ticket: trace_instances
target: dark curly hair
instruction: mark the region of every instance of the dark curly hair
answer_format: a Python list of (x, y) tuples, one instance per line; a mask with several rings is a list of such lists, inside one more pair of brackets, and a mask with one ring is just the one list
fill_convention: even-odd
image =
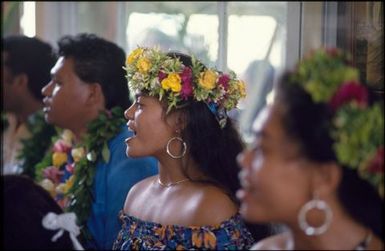
[[(289, 137), (299, 145), (301, 153), (309, 160), (320, 163), (324, 163), (332, 161), (337, 162), (336, 156), (333, 150), (333, 146), (334, 142), (330, 134), (329, 129), (331, 125), (332, 111), (328, 105), (324, 103), (315, 103), (307, 92), (297, 83), (290, 80), (291, 72), (286, 72), (281, 78), (277, 86), (277, 93), (276, 100), (285, 107), (282, 120), (284, 129)], [(382, 227), (382, 215), (383, 201), (380, 197), (377, 190), (368, 182), (360, 178), (354, 169), (342, 166), (342, 178), (337, 192), (340, 200), (344, 207), (351, 216), (359, 222), (371, 229), (376, 234), (381, 237), (383, 232)]]
[(8, 67), (13, 75), (24, 74), (28, 75), (28, 88), (35, 98), (39, 100), (44, 99), (41, 93), (41, 89), (51, 80), (50, 71), (55, 64), (56, 58), (51, 45), (37, 38), (32, 38), (22, 35), (11, 35), (2, 39), (2, 51), (7, 53), (6, 61), (2, 63)]
[[(206, 180), (195, 180), (198, 182), (207, 182), (215, 185), (221, 188), (235, 203), (239, 205), (239, 201), (237, 200), (235, 195), (237, 190), (240, 189), (240, 182), (238, 178), (239, 167), (236, 160), (237, 155), (244, 149), (244, 144), (231, 118), (227, 117), (227, 121), (225, 127), (221, 128), (214, 114), (211, 112), (206, 103), (202, 102), (191, 101), (179, 109), (185, 115), (186, 125), (182, 132), (182, 138), (188, 145), (190, 154), (200, 170), (204, 173), (207, 178)], [(264, 225), (252, 225), (246, 224), (256, 241), (269, 235), (271, 229)], [(177, 52), (170, 52), (167, 55), (178, 59), (186, 66), (192, 67), (192, 60), (190, 56)], [(188, 166), (184, 166), (183, 172), (188, 178)]]
[(122, 48), (111, 42), (92, 34), (83, 33), (75, 36), (65, 36), (60, 39), (58, 43), (59, 49), (59, 56), (72, 57), (75, 62), (75, 72), (82, 81), (91, 83), (96, 82), (100, 84), (106, 101), (106, 108), (111, 109), (112, 107), (119, 106), (124, 109), (131, 105), (129, 98), (129, 91), (123, 67), (125, 64), (125, 53)]

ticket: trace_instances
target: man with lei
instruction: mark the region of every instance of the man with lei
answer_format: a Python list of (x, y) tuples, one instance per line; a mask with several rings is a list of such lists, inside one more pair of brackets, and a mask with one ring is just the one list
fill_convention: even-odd
[(111, 249), (113, 241), (119, 231), (118, 212), (123, 206), (125, 195), (132, 186), (139, 181), (157, 172), (155, 159), (147, 158), (128, 159), (125, 153), (124, 139), (132, 135), (124, 125), (123, 109), (130, 105), (127, 85), (123, 68), (125, 57), (124, 51), (116, 45), (92, 34), (78, 34), (80, 35), (63, 37), (58, 43), (59, 51), (59, 57), (55, 65), (51, 70), (52, 79), (42, 90), (43, 96), (45, 120), (50, 124), (54, 124), (62, 130), (59, 137), (54, 138), (52, 147), (40, 163), (36, 165), (36, 179), (57, 201), (64, 210), (75, 213), (82, 232), (81, 239), (85, 248), (96, 249)]

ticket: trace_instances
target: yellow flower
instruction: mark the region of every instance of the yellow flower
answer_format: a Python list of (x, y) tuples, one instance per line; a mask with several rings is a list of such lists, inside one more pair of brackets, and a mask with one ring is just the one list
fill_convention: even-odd
[(126, 61), (126, 65), (131, 64), (139, 57), (143, 54), (143, 50), (142, 48), (138, 48), (136, 49), (128, 56)]
[(78, 162), (79, 160), (85, 156), (85, 151), (83, 147), (78, 147), (80, 148), (75, 148), (71, 150), (71, 154), (74, 160), (74, 162)]
[(245, 82), (241, 80), (239, 80), (238, 83), (238, 89), (240, 93), (241, 98), (242, 97), (245, 97), (246, 95), (246, 91)]
[(53, 196), (55, 195), (55, 189), (54, 185), (52, 181), (46, 178), (47, 179), (43, 179), (40, 183), (40, 187), (41, 186)]
[(65, 185), (66, 184), (62, 183), (58, 185), (55, 190), (56, 194), (64, 194), (65, 186)]
[(66, 182), (64, 185), (65, 185), (64, 188), (64, 194), (65, 194), (70, 190), (74, 183), (75, 178), (74, 177), (76, 176), (72, 175)]
[(59, 167), (66, 162), (67, 162), (67, 154), (62, 152), (55, 152), (54, 154), (53, 152), (52, 158), (52, 162), (54, 166)]
[(147, 73), (151, 67), (151, 63), (149, 59), (145, 58), (140, 58), (137, 63), (137, 65), (136, 65), (140, 73)]
[(161, 83), (163, 89), (167, 90), (171, 88), (172, 91), (175, 92), (180, 92), (180, 91), (182, 87), (181, 83), (181, 79), (179, 75), (180, 74), (174, 73), (170, 73), (167, 78), (163, 79)]
[(62, 133), (62, 139), (69, 145), (71, 145), (74, 138), (74, 134), (72, 133), (73, 132), (67, 129), (65, 129)]
[(208, 70), (200, 74), (200, 77), (198, 82), (200, 86), (207, 90), (211, 90), (211, 89), (215, 88), (215, 87), (217, 76), (216, 72), (215, 72), (211, 70)]

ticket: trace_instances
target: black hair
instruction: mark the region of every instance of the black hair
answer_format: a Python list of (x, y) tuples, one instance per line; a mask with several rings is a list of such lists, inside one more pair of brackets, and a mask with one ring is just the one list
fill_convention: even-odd
[(59, 49), (59, 56), (64, 56), (65, 58), (72, 57), (75, 62), (75, 72), (82, 81), (90, 83), (96, 82), (100, 84), (106, 101), (106, 108), (111, 109), (112, 107), (119, 106), (124, 109), (130, 106), (129, 91), (123, 67), (125, 64), (125, 54), (124, 50), (113, 43), (97, 36), (93, 34), (83, 33), (74, 36), (65, 36), (60, 39), (58, 43)]
[[(237, 155), (244, 149), (244, 145), (239, 133), (232, 120), (228, 117), (225, 127), (221, 128), (213, 113), (212, 113), (205, 102), (190, 101), (179, 109), (185, 115), (186, 125), (182, 132), (182, 137), (188, 146), (189, 152), (199, 169), (207, 176), (208, 180), (196, 180), (202, 182), (209, 182), (223, 189), (235, 203), (239, 205), (239, 201), (237, 200), (235, 195), (237, 190), (240, 189), (240, 182), (238, 178), (239, 167), (236, 160)], [(254, 224), (252, 225), (247, 225), (254, 238), (258, 240), (268, 236), (270, 229), (264, 225)], [(171, 52), (166, 55), (179, 59), (185, 66), (192, 67), (192, 62), (191, 57), (181, 53)], [(183, 172), (189, 178), (187, 170), (188, 166), (184, 166)]]
[(28, 75), (28, 88), (35, 98), (41, 101), (43, 97), (40, 90), (50, 81), (50, 69), (55, 65), (56, 58), (51, 45), (35, 37), (31, 38), (23, 35), (11, 35), (2, 39), (3, 43), (2, 51), (8, 54), (4, 65), (8, 67), (13, 75), (24, 74)]
[[(283, 106), (285, 110), (282, 115), (282, 119), (283, 127), (287, 134), (292, 139), (299, 145), (301, 153), (308, 159), (319, 163), (334, 162), (338, 162), (333, 149), (334, 142), (330, 134), (329, 130), (333, 113), (329, 106), (323, 103), (315, 103), (307, 92), (297, 83), (290, 80), (291, 72), (286, 72), (281, 78), (277, 87), (277, 101)], [(356, 220), (370, 229), (377, 235), (382, 237), (382, 213), (383, 201), (374, 187), (366, 181), (359, 177), (357, 171), (351, 168), (342, 165), (342, 178), (337, 191), (340, 201), (349, 214)]]
[(45, 215), (50, 212), (58, 214), (64, 213), (59, 206), (45, 189), (38, 185), (29, 177), (20, 175), (2, 175), (4, 202), (3, 225), (3, 236), (4, 240), (3, 247), (7, 250), (13, 249), (48, 250), (67, 250), (75, 248), (74, 247), (67, 231), (55, 242), (51, 242), (51, 238), (56, 234), (58, 230), (47, 230), (42, 225), (42, 220)]

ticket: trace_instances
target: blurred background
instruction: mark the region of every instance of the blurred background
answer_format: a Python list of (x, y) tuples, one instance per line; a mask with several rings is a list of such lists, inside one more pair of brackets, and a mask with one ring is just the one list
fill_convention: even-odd
[(56, 41), (64, 35), (85, 32), (93, 33), (119, 44), (127, 53), (139, 46), (159, 46), (165, 50), (178, 50), (195, 55), (209, 66), (214, 66), (223, 71), (232, 70), (247, 82), (247, 97), (240, 105), (241, 114), (234, 112), (232, 116), (240, 118), (240, 124), (243, 134), (247, 137), (252, 119), (269, 98), (275, 81), (282, 70), (294, 67), (295, 62), (311, 49), (323, 46), (338, 47), (351, 51), (355, 63), (360, 67), (362, 76), (371, 88), (383, 96), (384, 87), (383, 80), (383, 2), (377, 2), (230, 2), (174, 2), (170, 1), (154, 2), (16, 2), (2, 1), (2, 26), (3, 36), (11, 34), (24, 34), (28, 36), (36, 36), (56, 46)]

